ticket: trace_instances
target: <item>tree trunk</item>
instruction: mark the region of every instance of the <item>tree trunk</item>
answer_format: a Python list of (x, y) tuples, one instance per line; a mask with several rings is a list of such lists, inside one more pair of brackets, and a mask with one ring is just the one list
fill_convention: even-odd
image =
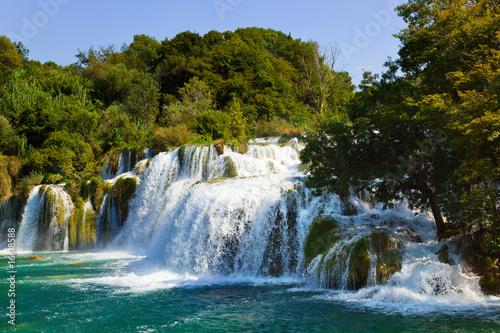
[(437, 230), (437, 234), (438, 236), (443, 234), (446, 230), (443, 217), (442, 216), (440, 210), (436, 201), (433, 194), (429, 199), (429, 201), (436, 225)]
[(436, 224), (437, 232), (438, 237), (439, 237), (445, 233), (446, 229), (443, 217), (442, 218), (441, 212), (435, 197), (434, 192), (426, 183), (423, 189), (423, 193), (427, 198), (429, 200), (429, 204)]

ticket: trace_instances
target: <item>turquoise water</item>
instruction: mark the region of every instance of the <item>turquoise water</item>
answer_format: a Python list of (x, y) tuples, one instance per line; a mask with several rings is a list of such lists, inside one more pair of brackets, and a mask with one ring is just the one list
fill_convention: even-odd
[[(309, 289), (295, 278), (223, 277), (199, 277), (180, 275), (158, 270), (140, 274), (132, 272), (133, 262), (142, 258), (122, 253), (92, 253), (63, 252), (59, 253), (36, 253), (46, 259), (37, 261), (26, 260), (29, 254), (17, 255), (16, 294), (16, 326), (7, 324), (8, 317), (2, 316), (1, 331), (36, 332), (495, 332), (500, 330), (500, 309), (497, 298), (482, 305), (438, 307), (434, 304), (419, 304), (410, 311), (398, 311), (398, 303), (391, 306), (369, 306), (362, 302), (350, 301), (350, 296), (355, 294)], [(8, 282), (5, 277), (1, 283), (1, 305), (4, 312), (9, 301), (7, 296)], [(0, 259), (2, 271), (7, 276), (7, 258), (4, 254)]]

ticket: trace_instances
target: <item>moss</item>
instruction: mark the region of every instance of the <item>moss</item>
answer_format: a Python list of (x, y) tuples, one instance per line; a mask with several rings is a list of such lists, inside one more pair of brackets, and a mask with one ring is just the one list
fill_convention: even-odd
[(402, 251), (389, 250), (381, 255), (379, 254), (377, 257), (376, 275), (378, 284), (382, 284), (387, 282), (391, 276), (401, 269), (402, 265)]
[(219, 179), (209, 180), (211, 181), (197, 182), (198, 183), (203, 183), (211, 185), (214, 184), (221, 183), (228, 179), (229, 178), (217, 178)]
[(245, 154), (248, 152), (249, 148), (249, 146), (247, 142), (245, 141), (241, 142), (235, 141), (231, 146), (233, 150), (233, 151), (237, 152), (241, 154)]
[(63, 176), (59, 174), (47, 174), (43, 180), (43, 183), (46, 184), (56, 184), (60, 182), (63, 178)]
[(81, 186), (79, 186), (76, 182), (72, 181), (68, 181), (65, 185), (64, 189), (70, 196), (73, 202), (75, 202), (78, 198), (80, 196), (81, 190)]
[(178, 157), (181, 168), (182, 168), (184, 162), (185, 152), (187, 148), (187, 145), (182, 145), (178, 150)]
[(310, 162), (305, 164), (301, 163), (299, 166), (299, 167), (298, 171), (301, 172), (305, 172), (309, 171), (310, 168), (312, 164), (312, 162)]
[(370, 268), (370, 256), (368, 250), (368, 243), (366, 238), (362, 238), (355, 242), (352, 248), (349, 263), (349, 270), (352, 275), (352, 279), (350, 279), (351, 286), (348, 286), (349, 288), (357, 290), (367, 285), (368, 276)]
[(222, 155), (224, 152), (224, 147), (225, 145), (224, 140), (220, 139), (216, 140), (215, 139), (214, 145), (219, 155)]
[(392, 275), (401, 269), (402, 261), (402, 253), (403, 245), (402, 241), (390, 234), (388, 230), (381, 229), (383, 230), (377, 230), (372, 232), (370, 237), (371, 245), (371, 249), (377, 257), (376, 275), (378, 284), (387, 282)]
[(85, 210), (85, 203), (82, 198), (78, 198), (74, 205), (69, 221), (69, 245), (71, 250), (82, 249), (88, 249), (94, 244), (96, 236), (95, 234), (97, 222), (97, 216), (94, 210)]
[(84, 202), (82, 198), (78, 198), (74, 203), (73, 210), (70, 216), (68, 229), (69, 227), (69, 246), (71, 250), (75, 250), (77, 248), (79, 229), (80, 225), (82, 224), (84, 211)]
[(130, 199), (134, 196), (136, 189), (137, 184), (137, 180), (134, 176), (133, 178), (119, 178), (112, 187), (111, 194), (119, 212), (121, 221), (125, 220), (128, 214), (129, 204)]
[(91, 202), (91, 203), (95, 210), (99, 210), (100, 207), (102, 203), (104, 195), (104, 192), (106, 188), (106, 184), (102, 179), (101, 177), (97, 176), (93, 176), (88, 183), (88, 187), (87, 194), (88, 198)]
[(97, 216), (96, 212), (92, 210), (89, 210), (85, 212), (85, 217), (84, 221), (85, 227), (84, 233), (85, 232), (86, 245), (85, 248), (89, 248), (89, 246), (95, 243), (96, 239)]
[(334, 219), (330, 221), (326, 220), (315, 221), (311, 226), (304, 250), (308, 263), (319, 254), (324, 255), (321, 265), (321, 274), (324, 278), (322, 287), (331, 288), (344, 288), (356, 290), (368, 285), (371, 268), (375, 268), (375, 281), (370, 282), (384, 283), (401, 268), (403, 243), (386, 230), (374, 230), (365, 236), (348, 239), (353, 235), (345, 234), (340, 244), (339, 230)]
[(21, 197), (22, 201), (27, 202), (30, 192), (32, 191), (35, 186), (33, 185), (31, 185), (23, 184), (19, 192), (19, 196)]
[(325, 254), (340, 238), (337, 233), (338, 223), (333, 217), (321, 217), (314, 220), (310, 227), (304, 246), (304, 253), (306, 262), (308, 263), (319, 254)]
[(274, 162), (272, 161), (268, 161), (268, 167), (271, 173), (275, 173), (276, 172), (276, 168)]
[(237, 170), (237, 166), (233, 159), (229, 156), (226, 156), (224, 159), (225, 167), (223, 177), (230, 178), (237, 177), (238, 175)]
[[(50, 187), (45, 191), (45, 197), (47, 202), (49, 206), (49, 208), (46, 212), (50, 216), (55, 212), (56, 215), (53, 216), (56, 218), (58, 226), (63, 226), (65, 223), (64, 209), (57, 209), (63, 206), (62, 200), (57, 194), (52, 191)], [(51, 220), (50, 217), (49, 220)]]
[(119, 164), (121, 151), (117, 150), (116, 150), (112, 152), (111, 153), (108, 158), (108, 162), (109, 170), (112, 172), (110, 173), (116, 174), (118, 171)]
[(0, 155), (0, 195), (9, 196), (13, 195), (12, 194), (13, 184), (11, 175), (9, 173), (9, 157)]

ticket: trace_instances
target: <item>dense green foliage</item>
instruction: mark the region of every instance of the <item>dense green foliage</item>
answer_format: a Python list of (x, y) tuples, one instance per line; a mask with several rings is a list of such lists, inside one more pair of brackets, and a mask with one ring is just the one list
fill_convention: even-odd
[(398, 13), (409, 26), (396, 35), (401, 40), (400, 60), (387, 62), (388, 71), (380, 77), (367, 73), (349, 107), (349, 122), (330, 122), (322, 132), (308, 138), (308, 146), (303, 153), (304, 162), (311, 163), (309, 185), (345, 194), (351, 187), (369, 190), (375, 199), (389, 204), (405, 197), (413, 208), (429, 208), (434, 215), (439, 236), (450, 235), (450, 229), (463, 232), (473, 251), (476, 265), (500, 271), (496, 263), (500, 257), (500, 90), (500, 7), (493, 1), (485, 0), (471, 1), (461, 0), (455, 1), (411, 0), (397, 8)]
[[(257, 28), (248, 28), (224, 33), (211, 31), (203, 36), (187, 31), (160, 42), (146, 35), (134, 36), (133, 42), (118, 51), (112, 46), (79, 51), (76, 64), (62, 67), (50, 62), (43, 64), (29, 59), (27, 50), (19, 43), (12, 43), (6, 36), (0, 36), (0, 154), (18, 157), (22, 160), (21, 176), (37, 175), (29, 179), (43, 179), (43, 183), (85, 179), (97, 174), (107, 155), (120, 148), (135, 146), (152, 146), (158, 151), (188, 143), (244, 141), (248, 136), (281, 135), (286, 129), (313, 130), (328, 118), (343, 113), (342, 107), (352, 97), (353, 88), (347, 73), (334, 71), (332, 65), (314, 42), (303, 42), (277, 31)], [(326, 86), (321, 86), (322, 105), (319, 109), (310, 88), (318, 84), (318, 74), (310, 76), (312, 67), (328, 80)]]

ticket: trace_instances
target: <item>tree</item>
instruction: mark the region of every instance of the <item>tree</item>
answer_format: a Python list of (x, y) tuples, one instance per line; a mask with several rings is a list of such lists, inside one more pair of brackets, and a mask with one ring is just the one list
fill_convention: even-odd
[[(9, 38), (4, 35), (0, 35), (0, 85), (8, 80), (14, 69), (21, 67), (23, 63), (23, 59), (15, 45), (11, 42)], [(19, 44), (20, 46), (23, 44)]]
[(94, 155), (90, 146), (80, 134), (73, 133), (69, 133), (65, 131), (58, 131), (50, 134), (48, 139), (43, 143), (42, 147), (33, 153), (31, 162), (33, 170), (47, 174), (58, 174), (67, 179), (84, 177), (88, 177), (93, 170), (93, 165)]
[(442, 171), (453, 170), (453, 163), (448, 157), (445, 142), (441, 132), (428, 126), (427, 120), (419, 115), (419, 108), (409, 102), (412, 92), (418, 90), (411, 83), (403, 78), (395, 78), (391, 68), (379, 79), (373, 78), (368, 82), (369, 74), (365, 74), (364, 89), (356, 95), (350, 110), (350, 123), (334, 122), (325, 127), (323, 131), (306, 138), (307, 146), (300, 156), (305, 163), (311, 163), (308, 185), (333, 191), (344, 197), (348, 195), (350, 189), (359, 190), (368, 190), (376, 201), (388, 204), (406, 199), (413, 208), (430, 209), (433, 214), (439, 234), (445, 233), (446, 228), (439, 203), (439, 196), (446, 192), (446, 181), (449, 176)]
[[(310, 183), (315, 186), (325, 186), (340, 193), (350, 187), (371, 189), (377, 199), (385, 202), (405, 198), (415, 207), (426, 207), (432, 210), (440, 235), (451, 225), (468, 230), (475, 226), (488, 233), (490, 241), (500, 235), (499, 192), (500, 174), (498, 148), (500, 144), (499, 102), (498, 95), (500, 59), (500, 41), (498, 32), (500, 25), (500, 10), (494, 1), (457, 1), (411, 0), (397, 8), (398, 12), (409, 25), (397, 35), (402, 44), (397, 62), (388, 61), (389, 70), (380, 77), (366, 75), (349, 111), (351, 124), (333, 123), (322, 132), (308, 139), (310, 146), (304, 152), (303, 159), (312, 163)], [(404, 72), (404, 79), (396, 75), (398, 68)], [(498, 243), (489, 250), (500, 253)], [(446, 216), (449, 224), (445, 225), (442, 215)]]
[(304, 72), (308, 87), (309, 93), (314, 103), (314, 109), (317, 114), (322, 114), (328, 107), (328, 100), (332, 93), (338, 83), (336, 79), (338, 74), (334, 69), (339, 50), (331, 46), (327, 51), (321, 52), (317, 43), (310, 42), (302, 53), (303, 64)]
[(141, 73), (134, 79), (138, 81), (132, 88), (129, 96), (128, 96), (125, 104), (128, 111), (144, 129), (154, 123), (159, 111), (159, 83), (149, 74), (145, 73)]
[(174, 126), (178, 124), (192, 122), (196, 117), (198, 115), (213, 108), (214, 106), (213, 96), (207, 84), (203, 81), (195, 77), (191, 79), (178, 91), (180, 100), (170, 105), (163, 107), (163, 112), (166, 123), (170, 126)]
[(245, 130), (246, 130), (247, 119), (243, 115), (240, 102), (237, 100), (233, 100), (228, 106), (228, 113), (230, 117), (230, 122), (229, 127), (232, 133), (232, 137), (236, 139), (241, 141), (246, 138), (246, 134)]
[(135, 35), (131, 44), (122, 48), (122, 52), (124, 56), (124, 61), (129, 69), (133, 68), (138, 69), (144, 71), (151, 71), (156, 67), (159, 57), (158, 53), (161, 45), (155, 38), (142, 34), (143, 35)]

